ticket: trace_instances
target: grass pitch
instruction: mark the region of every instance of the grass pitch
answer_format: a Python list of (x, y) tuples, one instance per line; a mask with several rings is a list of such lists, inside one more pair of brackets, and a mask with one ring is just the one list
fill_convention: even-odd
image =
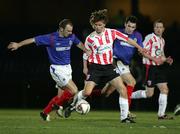
[(74, 112), (71, 117), (66, 119), (57, 117), (55, 113), (51, 114), (51, 122), (45, 122), (40, 118), (39, 114), (40, 110), (15, 110), (9, 109), (11, 110), (0, 110), (0, 134), (147, 134), (151, 133), (152, 134), (180, 134), (180, 116), (176, 116), (174, 120), (157, 120), (157, 116), (156, 112), (132, 112), (137, 115), (137, 119), (134, 121), (138, 122), (134, 124), (124, 124), (120, 123), (119, 118), (119, 111), (91, 111), (86, 115), (79, 115), (78, 113)]

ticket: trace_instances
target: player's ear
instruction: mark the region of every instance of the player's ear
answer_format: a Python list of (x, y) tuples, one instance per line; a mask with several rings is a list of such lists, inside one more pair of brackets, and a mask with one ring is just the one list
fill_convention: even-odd
[(60, 32), (63, 32), (63, 28), (61, 26), (59, 29)]

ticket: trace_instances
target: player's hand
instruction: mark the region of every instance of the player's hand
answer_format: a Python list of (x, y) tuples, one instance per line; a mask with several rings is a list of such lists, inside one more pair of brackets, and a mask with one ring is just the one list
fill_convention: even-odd
[(143, 54), (143, 48), (138, 48), (138, 52), (141, 54)]
[(139, 49), (138, 48), (139, 54), (140, 52), (143, 56), (146, 52), (146, 54), (149, 54), (149, 51), (147, 49), (143, 48)]
[(143, 51), (143, 53), (145, 53), (149, 54), (149, 50), (148, 50), (144, 48), (142, 49)]
[(15, 42), (10, 42), (10, 43), (7, 48), (11, 50), (12, 51), (17, 50), (19, 48), (19, 44)]
[(162, 65), (164, 63), (164, 59), (163, 61), (162, 57), (158, 57), (160, 58), (155, 58), (154, 61), (157, 65)]
[(91, 55), (92, 51), (90, 50), (86, 50), (86, 53), (88, 57)]
[(173, 61), (174, 60), (170, 57), (172, 56), (170, 56), (166, 58), (166, 62), (170, 65), (172, 65)]

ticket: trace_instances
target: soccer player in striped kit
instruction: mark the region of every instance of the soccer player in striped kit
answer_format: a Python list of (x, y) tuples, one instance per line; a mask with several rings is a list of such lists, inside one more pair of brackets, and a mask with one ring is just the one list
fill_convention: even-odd
[(75, 84), (72, 80), (72, 69), (70, 63), (70, 50), (73, 44), (74, 45), (75, 45), (84, 51), (85, 51), (85, 48), (81, 41), (77, 38), (75, 34), (72, 33), (73, 29), (73, 25), (70, 19), (63, 19), (59, 24), (59, 28), (57, 32), (54, 32), (49, 34), (36, 36), (37, 37), (27, 39), (22, 41), (18, 43), (14, 42), (12, 42), (8, 45), (8, 49), (10, 49), (13, 51), (23, 46), (29, 45), (33, 43), (34, 43), (38, 46), (42, 46), (46, 47), (48, 54), (49, 60), (51, 64), (50, 67), (50, 72), (53, 79), (56, 83), (56, 87), (58, 88), (58, 92), (57, 96), (53, 97), (50, 101), (49, 103), (40, 114), (43, 120), (48, 121), (50, 121), (50, 117), (49, 114), (55, 107), (57, 111), (60, 105), (61, 106), (70, 99), (76, 94), (78, 90)]
[[(126, 84), (128, 99), (129, 108), (131, 104), (131, 97), (136, 81), (132, 74), (131, 74), (129, 66), (134, 55), (136, 51), (136, 47), (135, 47), (131, 45), (126, 42), (119, 40), (115, 40), (114, 43), (113, 51), (114, 63), (115, 67), (116, 65), (116, 70), (120, 75), (123, 81)], [(124, 28), (122, 29), (116, 29), (119, 31), (123, 33), (128, 35), (128, 37), (132, 39), (138, 43), (141, 47), (143, 47), (142, 40), (142, 35), (136, 30), (137, 24), (138, 19), (134, 16), (128, 16), (125, 21)], [(112, 85), (108, 84), (106, 84), (106, 86), (101, 90), (97, 89), (93, 90), (93, 91), (92, 95), (99, 96), (100, 94), (104, 94), (107, 97), (113, 92), (116, 90)], [(88, 68), (87, 65), (87, 57), (84, 53), (83, 58), (84, 66), (83, 71), (86, 75), (87, 73)], [(159, 63), (162, 61), (158, 60), (160, 59), (154, 58), (145, 53), (142, 54), (147, 57), (152, 59), (154, 61)], [(134, 118), (137, 117), (133, 114), (129, 112), (128, 115), (129, 118)], [(120, 104), (120, 99), (119, 102)]]
[(71, 105), (71, 106), (65, 109), (65, 117), (69, 117), (71, 113), (73, 110), (74, 105), (76, 104), (77, 100), (86, 99), (91, 93), (94, 87), (98, 84), (100, 84), (101, 80), (105, 81), (106, 83), (108, 82), (117, 89), (117, 90), (120, 94), (120, 101), (121, 115), (120, 119), (122, 123), (134, 123), (134, 121), (128, 118), (128, 113), (129, 109), (128, 105), (127, 92), (125, 85), (124, 85), (122, 80), (118, 73), (116, 72), (114, 67), (112, 63), (113, 61), (113, 43), (115, 39), (117, 39), (125, 41), (134, 46), (142, 53), (143, 53), (143, 49), (133, 40), (129, 38), (128, 37), (128, 36), (114, 29), (107, 28), (105, 27), (108, 21), (107, 12), (106, 8), (105, 10), (100, 10), (92, 13), (90, 17), (90, 23), (92, 27), (95, 31), (90, 34), (86, 39), (85, 44), (85, 46), (87, 50), (91, 50), (92, 52), (88, 59), (89, 65), (89, 70), (88, 72), (84, 89), (79, 92), (74, 99), (74, 101)]
[[(116, 70), (120, 75), (123, 81), (126, 85), (127, 90), (128, 100), (129, 108), (131, 104), (131, 95), (135, 86), (136, 82), (136, 81), (132, 74), (131, 74), (129, 66), (134, 55), (136, 51), (136, 47), (135, 47), (131, 45), (126, 42), (118, 40), (115, 40), (114, 43), (113, 54), (114, 59), (114, 63), (116, 66)], [(142, 40), (142, 34), (137, 31), (136, 31), (138, 20), (135, 16), (128, 16), (125, 21), (123, 29), (116, 29), (119, 31), (123, 33), (128, 35), (128, 37), (135, 41), (142, 47), (143, 47)], [(114, 87), (110, 85), (106, 85), (101, 92), (103, 95), (104, 93), (107, 98), (115, 89)], [(135, 115), (129, 112), (128, 117), (133, 118), (135, 118)]]
[[(139, 90), (135, 92), (133, 92), (132, 97), (132, 99), (147, 98), (152, 97), (154, 93), (155, 86), (157, 86), (160, 91), (159, 100), (158, 99), (159, 104), (158, 115), (158, 119), (173, 119), (173, 118), (168, 116), (165, 114), (167, 103), (169, 89), (167, 85), (166, 69), (165, 71), (166, 65), (164, 64), (158, 64), (151, 60), (147, 58), (143, 57), (143, 64), (145, 65), (146, 69), (146, 90)], [(162, 59), (163, 63), (167, 62), (170, 66), (173, 62), (173, 59), (169, 56), (170, 57), (166, 57), (164, 51), (165, 41), (163, 37), (162, 36), (165, 28), (163, 23), (162, 20), (159, 19), (154, 22), (154, 32), (146, 36), (144, 42), (143, 41), (144, 48), (148, 50), (150, 55), (153, 57), (160, 58)]]

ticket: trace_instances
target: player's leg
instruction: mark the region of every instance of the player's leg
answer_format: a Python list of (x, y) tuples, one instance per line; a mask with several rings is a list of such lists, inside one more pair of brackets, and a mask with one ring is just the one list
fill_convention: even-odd
[(132, 93), (132, 94), (131, 98), (133, 99), (148, 98), (152, 96), (153, 96), (154, 92), (154, 90), (156, 79), (156, 75), (155, 71), (156, 73), (156, 68), (151, 66), (146, 66), (146, 84), (145, 82), (146, 86), (146, 90), (138, 90)]
[(87, 81), (85, 84), (84, 89), (78, 92), (75, 96), (73, 100), (73, 101), (70, 106), (65, 109), (64, 113), (64, 117), (67, 118), (71, 115), (71, 113), (75, 108), (76, 103), (80, 100), (85, 99), (89, 96), (91, 95), (89, 94), (91, 94), (94, 87), (95, 87), (96, 83), (92, 81)]
[(135, 79), (134, 78), (131, 74), (132, 73), (124, 73), (126, 74), (122, 74), (121, 77), (124, 83), (125, 81), (126, 85), (128, 97), (128, 101), (129, 105), (130, 108), (131, 103), (131, 99), (132, 93), (134, 89), (134, 87), (136, 83)]
[(71, 80), (70, 79), (67, 85), (63, 87), (63, 92), (61, 96), (60, 95), (59, 99), (54, 106), (53, 110), (54, 109), (55, 109), (58, 116), (59, 115), (61, 118), (63, 115), (63, 108), (62, 106), (66, 107), (68, 104), (69, 102), (70, 104), (72, 100), (74, 95), (77, 93), (77, 88), (73, 81)]
[[(134, 89), (134, 87), (136, 83), (136, 81), (130, 72), (129, 65), (125, 65), (119, 60), (118, 59), (116, 66), (116, 73), (117, 71), (120, 75), (123, 81), (126, 85), (128, 98), (129, 109), (131, 104), (131, 99), (132, 93)], [(134, 118), (137, 116), (129, 112), (128, 115), (129, 118)]]
[(167, 105), (168, 95), (169, 90), (167, 84), (168, 83), (161, 83), (157, 84), (158, 89), (159, 87), (160, 93), (158, 101), (159, 103), (158, 115), (158, 119), (173, 119), (173, 117), (170, 117), (165, 114)]
[(180, 104), (179, 104), (175, 107), (174, 114), (176, 116), (180, 115)]
[(134, 92), (133, 92), (131, 97), (132, 99), (136, 99), (149, 98), (153, 96), (154, 92), (154, 87), (147, 87), (146, 85), (145, 90), (138, 90)]
[(119, 59), (116, 64), (116, 72), (119, 73), (123, 81), (126, 85), (128, 98), (129, 107), (131, 104), (131, 97), (134, 87), (136, 83), (136, 81), (130, 72), (129, 65), (127, 65), (123, 64), (123, 61), (122, 63)]
[(121, 114), (120, 119), (122, 123), (135, 123), (133, 120), (129, 119), (128, 118), (128, 113), (129, 109), (127, 95), (127, 91), (125, 85), (124, 85), (122, 80), (120, 76), (115, 78), (109, 82), (112, 86), (114, 86), (119, 93), (120, 95), (119, 103), (120, 105)]
[[(58, 106), (61, 106), (67, 101), (77, 92), (77, 88), (73, 81), (72, 80), (72, 75), (71, 77), (72, 70), (70, 65), (65, 66), (55, 65), (51, 65), (50, 68), (50, 72), (52, 77), (56, 82), (59, 88), (60, 86), (62, 90), (63, 88), (63, 92), (62, 93), (59, 89), (58, 95), (52, 98), (48, 104), (44, 109), (43, 112), (40, 113), (41, 117), (45, 120), (47, 119), (44, 117), (49, 116), (49, 113), (53, 110), (54, 106), (56, 109), (58, 104)], [(41, 116), (44, 114), (47, 116)]]
[(108, 82), (103, 88), (101, 92), (101, 95), (102, 93), (105, 97), (109, 97), (111, 93), (112, 94), (116, 89), (116, 88), (110, 84)]

